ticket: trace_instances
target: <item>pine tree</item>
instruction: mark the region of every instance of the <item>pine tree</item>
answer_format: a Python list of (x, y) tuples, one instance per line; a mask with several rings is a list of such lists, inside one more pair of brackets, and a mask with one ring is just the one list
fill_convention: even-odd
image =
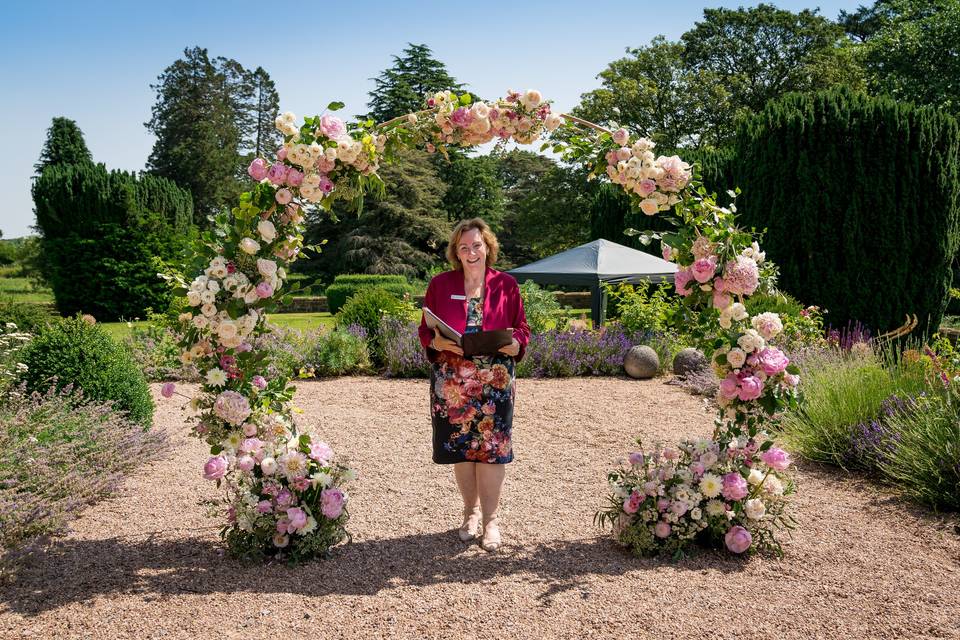
[(254, 112), (252, 132), (245, 146), (255, 157), (265, 157), (275, 152), (282, 143), (282, 138), (275, 126), (275, 120), (279, 111), (279, 96), (274, 83), (267, 72), (261, 67), (257, 67), (251, 78), (254, 91), (254, 99), (252, 103)]
[(374, 79), (375, 87), (370, 93), (369, 116), (378, 123), (422, 109), (427, 94), (443, 90), (463, 91), (463, 87), (448, 73), (445, 64), (433, 58), (432, 50), (425, 44), (409, 44), (400, 56), (393, 56), (394, 64)]
[(85, 142), (82, 132), (74, 120), (63, 117), (54, 117), (47, 133), (47, 137), (41, 152), (39, 160), (35, 165), (36, 176), (41, 175), (46, 167), (53, 165), (67, 165), (88, 162), (92, 162), (92, 156)]

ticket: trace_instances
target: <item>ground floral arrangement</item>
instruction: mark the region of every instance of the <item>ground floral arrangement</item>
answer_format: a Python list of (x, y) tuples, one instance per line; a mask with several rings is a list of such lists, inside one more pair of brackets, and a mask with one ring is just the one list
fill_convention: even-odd
[[(273, 161), (256, 157), (247, 170), (255, 184), (232, 211), (215, 217), (215, 230), (204, 235), (204, 250), (196, 254), (192, 281), (171, 273), (175, 293), (186, 298), (186, 310), (180, 314), (181, 362), (197, 367), (203, 380), (199, 393), (189, 401), (196, 411), (192, 431), (212, 447), (203, 475), (224, 490), (213, 506), (227, 518), (221, 534), (233, 554), (246, 557), (278, 556), (295, 560), (325, 556), (332, 546), (347, 538), (347, 486), (354, 475), (311, 428), (299, 424), (290, 403), (295, 389), (284, 376), (270, 376), (267, 353), (254, 347), (257, 337), (269, 331), (264, 319), (298, 287), (286, 287), (287, 270), (302, 252), (304, 215), (330, 210), (333, 201), (346, 198), (361, 205), (365, 193), (384, 189), (376, 169), (404, 148), (416, 147), (445, 154), (448, 147), (469, 147), (497, 140), (530, 144), (551, 135), (542, 145), (591, 168), (591, 177), (606, 178), (625, 189), (640, 212), (675, 216), (679, 232), (662, 237), (666, 257), (681, 264), (676, 283), (691, 310), (706, 306), (696, 320), (706, 336), (714, 324), (721, 330), (712, 359), (723, 379), (719, 398), (722, 408), (714, 439), (631, 456), (631, 468), (611, 473), (611, 508), (599, 513), (600, 523), (613, 523), (616, 537), (640, 554), (678, 551), (705, 532), (724, 538), (732, 552), (776, 544), (769, 528), (783, 521), (783, 497), (789, 484), (779, 476), (789, 461), (763, 431), (764, 419), (795, 399), (796, 376), (780, 351), (765, 342), (776, 336), (780, 320), (770, 313), (749, 320), (741, 301), (769, 274), (759, 267), (763, 256), (749, 234), (735, 229), (732, 210), (721, 208), (694, 183), (691, 167), (676, 156), (655, 156), (651, 140), (632, 139), (624, 129), (613, 131), (567, 115), (554, 113), (538, 91), (530, 90), (487, 102), (445, 91), (428, 96), (423, 110), (378, 125), (368, 121), (347, 124), (333, 114), (343, 103), (330, 103), (327, 113), (299, 121), (291, 112), (277, 117), (276, 126), (286, 139)], [(177, 392), (170, 382), (161, 391), (168, 398)]]

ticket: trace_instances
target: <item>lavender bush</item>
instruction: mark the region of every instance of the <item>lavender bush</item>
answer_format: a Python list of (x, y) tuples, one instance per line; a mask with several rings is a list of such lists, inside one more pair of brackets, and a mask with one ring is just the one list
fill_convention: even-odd
[(414, 321), (385, 315), (381, 320), (379, 334), (383, 349), (384, 367), (384, 375), (391, 377), (411, 378), (430, 377), (430, 365), (418, 336), (418, 323)]
[(144, 429), (107, 403), (93, 402), (84, 398), (80, 390), (68, 386), (58, 391), (52, 389), (45, 394), (26, 394), (22, 386), (0, 406), (0, 548), (5, 554), (0, 569), (12, 558), (11, 553), (26, 546), (40, 536), (62, 532), (68, 522), (81, 508), (114, 491), (123, 476), (164, 451), (167, 441), (163, 433)]
[(267, 372), (270, 377), (282, 376), (292, 378), (323, 377), (367, 373), (370, 369), (370, 358), (363, 328), (352, 326), (345, 330), (337, 329), (333, 330), (323, 329), (303, 331), (270, 325), (270, 331), (257, 337), (254, 342), (255, 349), (265, 351), (269, 361)]
[[(873, 472), (877, 472), (879, 468), (894, 453), (901, 439), (900, 434), (890, 425), (890, 419), (899, 414), (903, 417), (907, 417), (916, 411), (917, 401), (915, 397), (894, 394), (882, 401), (879, 414), (874, 418), (857, 423), (850, 428), (849, 447), (846, 453), (846, 462), (850, 466)], [(922, 392), (919, 397), (927, 395)]]

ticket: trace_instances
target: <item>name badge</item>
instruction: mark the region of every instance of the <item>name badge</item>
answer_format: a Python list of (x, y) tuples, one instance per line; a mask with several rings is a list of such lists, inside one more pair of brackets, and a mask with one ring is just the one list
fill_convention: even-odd
[(465, 295), (451, 294), (450, 298), (453, 300), (459, 300), (463, 301), (467, 300)]

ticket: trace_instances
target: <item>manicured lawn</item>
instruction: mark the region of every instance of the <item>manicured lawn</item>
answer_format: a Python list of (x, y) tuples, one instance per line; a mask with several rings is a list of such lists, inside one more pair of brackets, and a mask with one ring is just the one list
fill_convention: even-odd
[(4, 276), (0, 278), (0, 298), (12, 298), (15, 302), (34, 303), (52, 303), (53, 299), (52, 292), (48, 289), (44, 289), (34, 290), (29, 279), (20, 277), (8, 277)]
[[(288, 313), (272, 314), (268, 316), (268, 321), (281, 327), (296, 329), (300, 331), (314, 330), (320, 327), (332, 328), (336, 320), (330, 313), (325, 312), (321, 313)], [(133, 327), (143, 327), (147, 325), (148, 321), (131, 321), (129, 322), (119, 322), (101, 323), (106, 330), (117, 340), (122, 340), (130, 334)]]

